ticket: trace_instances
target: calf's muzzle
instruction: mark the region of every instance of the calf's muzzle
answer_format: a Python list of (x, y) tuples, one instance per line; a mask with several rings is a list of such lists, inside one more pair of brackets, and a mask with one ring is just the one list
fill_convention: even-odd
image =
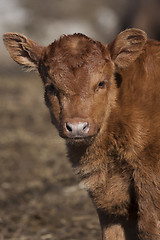
[(64, 126), (64, 132), (66, 136), (66, 137), (71, 138), (82, 138), (87, 137), (89, 133), (90, 127), (89, 121), (88, 121), (85, 119), (76, 119), (72, 118), (74, 119), (67, 119), (69, 120), (65, 121)]

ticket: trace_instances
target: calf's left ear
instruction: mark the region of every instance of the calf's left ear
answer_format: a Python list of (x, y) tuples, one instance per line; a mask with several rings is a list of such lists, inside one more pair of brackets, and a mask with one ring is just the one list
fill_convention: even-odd
[(5, 33), (3, 36), (3, 40), (6, 47), (12, 59), (18, 63), (18, 64), (22, 65), (25, 69), (30, 70), (37, 70), (39, 61), (42, 53), (42, 51), (45, 47), (42, 46), (38, 44), (34, 41), (21, 34), (17, 33)]
[(138, 56), (142, 53), (142, 50), (147, 40), (147, 36), (145, 32), (139, 29), (133, 28), (129, 29), (128, 29), (120, 33), (113, 42), (108, 45), (108, 46), (111, 56), (112, 59), (118, 68), (124, 68), (128, 66), (133, 62), (135, 61)]

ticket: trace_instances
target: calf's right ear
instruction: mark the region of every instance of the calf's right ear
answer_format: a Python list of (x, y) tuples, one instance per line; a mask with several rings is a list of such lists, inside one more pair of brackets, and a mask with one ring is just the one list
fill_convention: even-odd
[(147, 36), (145, 32), (139, 29), (133, 28), (129, 29), (128, 29), (120, 33), (113, 42), (108, 45), (109, 50), (111, 55), (111, 57), (115, 64), (118, 68), (124, 68), (128, 66), (133, 62), (135, 61), (137, 57), (141, 54), (145, 44), (147, 40)]
[(42, 52), (45, 47), (42, 46), (38, 44), (37, 43), (21, 34), (17, 33), (5, 33), (3, 36), (3, 40), (6, 47), (12, 59), (16, 62), (24, 67), (25, 69), (30, 70), (36, 70), (38, 69), (38, 65)]

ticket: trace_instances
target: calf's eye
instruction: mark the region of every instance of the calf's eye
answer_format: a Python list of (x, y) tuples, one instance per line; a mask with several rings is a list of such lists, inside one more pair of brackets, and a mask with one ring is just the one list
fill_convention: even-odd
[(100, 88), (104, 88), (105, 86), (105, 81), (101, 81), (100, 83), (99, 81), (98, 87)]

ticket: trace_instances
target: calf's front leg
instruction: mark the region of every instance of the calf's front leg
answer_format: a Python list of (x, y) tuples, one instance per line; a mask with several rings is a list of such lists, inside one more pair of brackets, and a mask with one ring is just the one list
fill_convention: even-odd
[(102, 212), (98, 210), (97, 212), (98, 212), (99, 219), (101, 227), (102, 235), (102, 240), (126, 240), (124, 230), (121, 224), (114, 221), (114, 219), (108, 216), (107, 216)]
[(109, 226), (102, 226), (102, 240), (126, 240), (124, 231), (123, 227), (119, 224), (112, 224)]
[(134, 176), (137, 194), (138, 195), (139, 215), (139, 220), (138, 224), (139, 236), (141, 240), (160, 240), (160, 178), (159, 169), (157, 168), (158, 173), (149, 171), (144, 171), (146, 170), (141, 168), (135, 172)]
[(136, 218), (130, 219), (130, 218), (116, 217), (112, 216), (112, 217), (107, 216), (104, 214), (98, 211), (99, 218), (101, 226), (102, 232), (102, 240), (140, 240), (138, 236), (137, 225), (137, 220)]

